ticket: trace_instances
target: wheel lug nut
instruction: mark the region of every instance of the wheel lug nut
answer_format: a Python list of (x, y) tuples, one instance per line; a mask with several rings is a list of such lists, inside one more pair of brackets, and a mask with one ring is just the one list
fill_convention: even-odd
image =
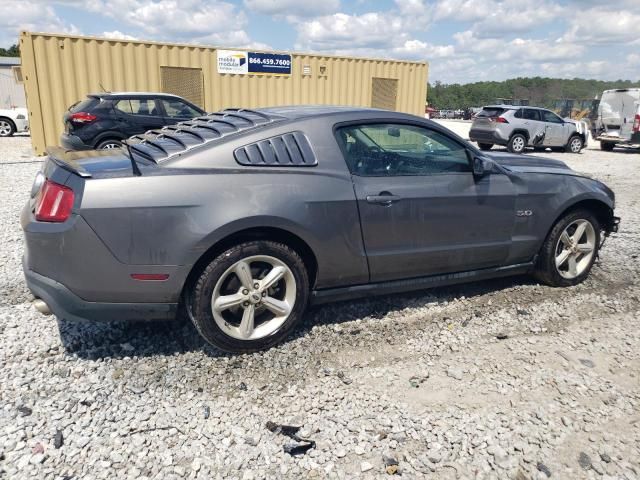
[(262, 293), (262, 297), (266, 297), (267, 293), (268, 292), (264, 291)]
[(246, 307), (249, 306), (249, 302), (244, 302), (243, 305), (244, 306)]
[(259, 283), (254, 283), (254, 289), (258, 289), (259, 287)]
[(248, 289), (243, 289), (242, 292), (243, 295), (248, 295), (249, 291)]

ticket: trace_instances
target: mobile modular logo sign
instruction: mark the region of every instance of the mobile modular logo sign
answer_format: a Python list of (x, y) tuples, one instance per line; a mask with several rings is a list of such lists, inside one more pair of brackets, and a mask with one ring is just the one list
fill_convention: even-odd
[(287, 54), (281, 54), (254, 52), (249, 52), (222, 50), (218, 50), (217, 54), (218, 64), (218, 73), (223, 74), (242, 74), (265, 75), (290, 75), (292, 64), (291, 55)]
[(218, 73), (233, 74), (248, 74), (248, 57), (247, 52), (223, 50), (217, 50), (217, 57)]

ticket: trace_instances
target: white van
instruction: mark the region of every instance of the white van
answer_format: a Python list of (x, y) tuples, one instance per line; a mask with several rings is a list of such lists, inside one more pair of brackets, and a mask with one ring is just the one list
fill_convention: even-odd
[(616, 144), (627, 145), (640, 145), (640, 88), (625, 89), (607, 90), (603, 92), (598, 109), (598, 115), (596, 121), (596, 140), (600, 141), (601, 150), (611, 151)]

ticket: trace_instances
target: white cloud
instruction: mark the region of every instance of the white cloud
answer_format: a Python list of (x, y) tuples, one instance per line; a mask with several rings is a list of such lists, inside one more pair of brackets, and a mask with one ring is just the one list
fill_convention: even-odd
[(394, 41), (402, 41), (408, 38), (401, 18), (392, 16), (377, 12), (371, 12), (360, 15), (350, 15), (342, 13), (318, 17), (314, 19), (297, 23), (296, 28), (298, 32), (298, 45), (303, 48), (328, 51), (329, 50), (344, 49), (371, 48), (375, 47), (386, 48)]
[(487, 56), (489, 60), (498, 61), (557, 61), (578, 58), (585, 52), (585, 47), (580, 45), (566, 42), (556, 42), (549, 40), (540, 40), (516, 38), (509, 41), (491, 38), (477, 38), (471, 30), (460, 32), (453, 35), (458, 45), (458, 50), (462, 52), (470, 52)]
[(340, 9), (340, 0), (334, 0), (312, 1), (307, 2), (299, 0), (244, 0), (244, 5), (249, 11), (253, 11), (268, 15), (278, 15), (298, 17), (309, 17), (330, 14)]
[(640, 10), (633, 11), (610, 8), (597, 7), (585, 10), (578, 10), (573, 14), (569, 23), (569, 29), (561, 39), (567, 41), (575, 41), (593, 44), (614, 44), (640, 42)]
[(106, 31), (102, 33), (102, 36), (108, 38), (112, 39), (125, 40), (136, 40), (137, 38), (133, 36), (126, 34), (123, 33), (118, 30), (113, 30), (115, 31)]
[(453, 57), (455, 54), (455, 49), (453, 45), (434, 45), (418, 40), (406, 40), (403, 45), (392, 49), (393, 54), (397, 58), (407, 58), (421, 60), (427, 60), (447, 58)]
[(548, 22), (553, 21), (567, 10), (552, 0), (546, 0), (535, 2), (528, 0), (438, 0), (435, 5), (434, 14), (436, 20), (450, 20), (460, 22), (474, 22), (472, 28), (476, 36), (482, 38), (493, 38), (502, 36), (509, 33), (521, 33), (544, 28)]
[(245, 46), (251, 44), (251, 40), (245, 29), (248, 23), (246, 14), (234, 4), (222, 1), (203, 2), (199, 0), (88, 0), (84, 7), (91, 11), (106, 15), (131, 27), (138, 29), (150, 38), (186, 42), (197, 42), (228, 46)]
[(4, 0), (0, 2), (0, 41), (3, 46), (18, 43), (18, 38), (20, 30), (76, 33), (77, 29), (72, 24), (68, 24), (58, 17), (54, 10), (50, 5), (18, 0)]

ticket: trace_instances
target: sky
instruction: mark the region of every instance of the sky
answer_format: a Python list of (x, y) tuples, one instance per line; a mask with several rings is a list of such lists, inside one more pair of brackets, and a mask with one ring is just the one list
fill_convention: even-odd
[(355, 56), (429, 61), (429, 82), (462, 83), (527, 76), (574, 77), (613, 80), (621, 79), (640, 80), (640, 0), (617, 0), (611, 3), (597, 0), (238, 0), (0, 0), (0, 47), (17, 43), (19, 30), (24, 30), (200, 44), (212, 46), (322, 53)]

